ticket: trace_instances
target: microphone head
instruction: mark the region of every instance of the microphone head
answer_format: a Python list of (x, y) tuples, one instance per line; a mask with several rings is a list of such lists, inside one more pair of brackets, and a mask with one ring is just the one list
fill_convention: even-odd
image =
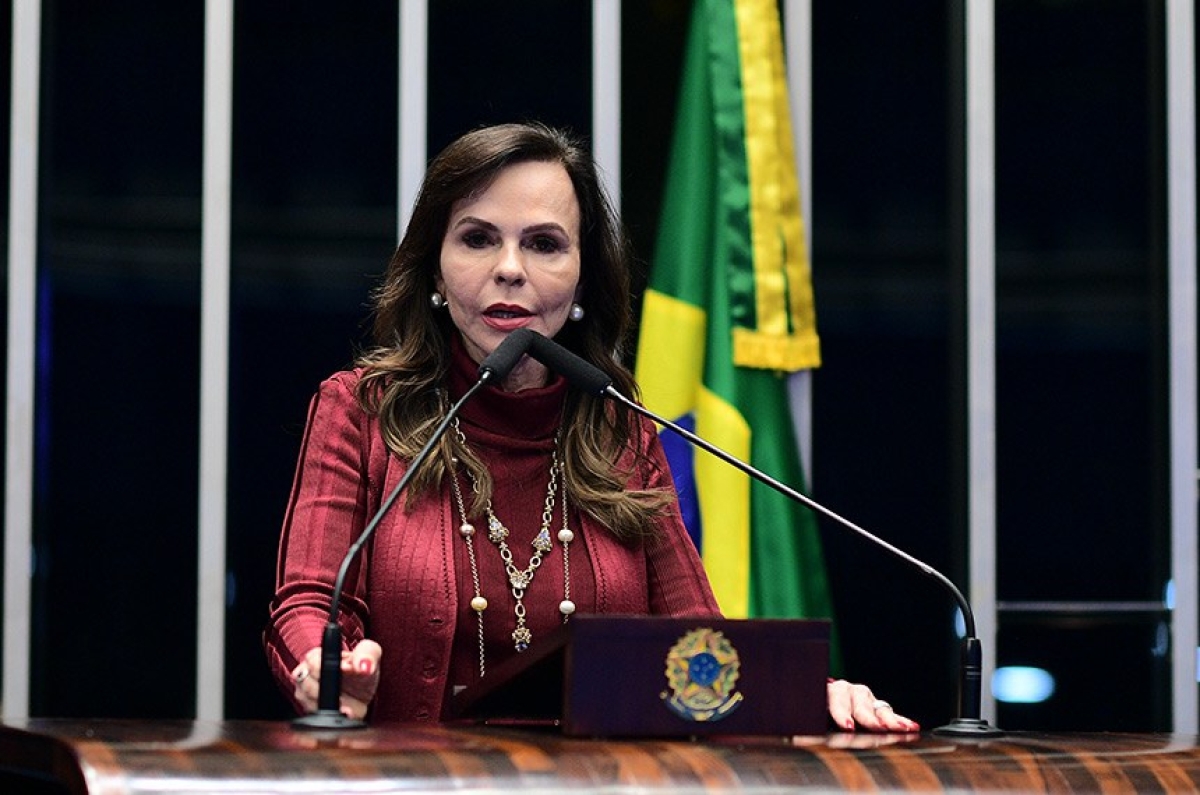
[(588, 394), (603, 395), (613, 381), (606, 373), (557, 343), (535, 332), (531, 332), (532, 340), (528, 353), (553, 371), (561, 375), (574, 387)]
[(499, 344), (495, 350), (486, 357), (480, 365), (478, 371), (480, 379), (492, 383), (500, 381), (507, 377), (517, 362), (528, 350), (534, 337), (540, 337), (537, 333), (527, 328), (518, 328), (512, 332)]

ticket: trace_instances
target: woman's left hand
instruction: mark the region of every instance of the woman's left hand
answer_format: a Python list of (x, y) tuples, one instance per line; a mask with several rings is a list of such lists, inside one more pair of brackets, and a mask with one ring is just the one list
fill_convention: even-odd
[(827, 682), (827, 698), (830, 717), (839, 728), (850, 731), (861, 728), (873, 731), (900, 732), (915, 732), (920, 730), (919, 724), (894, 712), (890, 704), (876, 697), (867, 686), (838, 679)]

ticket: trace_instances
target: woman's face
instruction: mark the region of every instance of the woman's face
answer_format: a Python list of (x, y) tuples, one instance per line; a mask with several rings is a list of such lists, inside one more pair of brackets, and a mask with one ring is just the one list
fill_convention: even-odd
[[(580, 291), (580, 207), (568, 174), (559, 162), (524, 162), (505, 167), (486, 190), (453, 204), (441, 250), (437, 287), (446, 299), (450, 315), (474, 361), (481, 362), (511, 331), (524, 326), (552, 338), (567, 322), (569, 310)], [(545, 384), (546, 368), (524, 356), (503, 386), (511, 391)]]

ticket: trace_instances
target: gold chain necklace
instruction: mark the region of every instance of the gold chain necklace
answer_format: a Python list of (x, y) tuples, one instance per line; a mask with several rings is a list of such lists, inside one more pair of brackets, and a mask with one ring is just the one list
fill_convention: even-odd
[[(542, 515), (542, 526), (532, 543), (533, 551), (525, 569), (518, 569), (507, 541), (510, 532), (495, 515), (490, 498), (486, 501), (485, 510), (488, 523), (488, 538), (497, 548), (504, 564), (514, 602), (515, 627), (512, 636), (516, 652), (526, 651), (532, 641), (532, 633), (526, 624), (526, 610), (523, 600), (526, 589), (530, 586), (544, 556), (553, 549), (550, 533), (559, 478), (564, 477), (563, 466), (558, 456), (558, 441), (557, 436), (551, 462), (547, 492)], [(476, 529), (468, 519), (456, 471), (450, 474), (453, 494), (462, 522), (458, 530), (467, 547), (474, 595), (470, 603), (477, 617), (480, 678), (486, 673), (486, 657), (483, 624), (483, 616), (489, 602), (482, 594), (473, 541)], [(557, 537), (563, 549), (564, 593), (559, 609), (565, 624), (576, 610), (570, 596), (569, 548), (575, 534), (569, 529), (565, 481), (562, 487), (562, 525)], [(468, 443), (456, 417), (452, 426), (461, 445)], [(468, 469), (474, 493), (479, 493), (479, 484)]]

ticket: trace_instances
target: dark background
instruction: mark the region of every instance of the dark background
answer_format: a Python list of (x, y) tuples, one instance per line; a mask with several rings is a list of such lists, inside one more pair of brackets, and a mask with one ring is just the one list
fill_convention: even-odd
[[(33, 681), (34, 715), (177, 717), (193, 713), (195, 668), (203, 2), (45, 0), (43, 7)], [(997, 349), (997, 593), (1000, 600), (1161, 600), (1168, 575), (1163, 50), (1162, 3), (1142, 0), (1000, 0), (996, 3)], [(817, 0), (813, 4), (813, 206), (806, 209), (824, 364), (814, 377), (813, 496), (966, 585), (965, 312), (962, 4), (945, 0)], [(277, 538), (308, 399), (322, 376), (349, 363), (364, 337), (367, 297), (396, 240), (397, 3), (236, 3), (234, 123), (226, 715), (282, 718), (286, 708), (267, 677), (259, 640), (272, 587)], [(435, 0), (430, 5), (428, 150), (482, 123), (531, 118), (590, 132), (590, 4), (543, 0), (504, 4)], [(1042, 705), (1001, 705), (997, 722), (1009, 729), (1166, 730), (1169, 726), (1169, 657), (1162, 614), (1068, 616), (1002, 612), (997, 650), (1000, 665), (1040, 665), (1054, 673), (1060, 688)], [(953, 715), (956, 653), (952, 602), (935, 584), (835, 527), (823, 526), (846, 676), (866, 682), (928, 727)], [(652, 257), (689, 5), (685, 0), (624, 3), (621, 205), (643, 264)], [(11, 0), (0, 4), (0, 42), (11, 37)], [(0, 59), (0, 100), (9, 105), (9, 58)]]

